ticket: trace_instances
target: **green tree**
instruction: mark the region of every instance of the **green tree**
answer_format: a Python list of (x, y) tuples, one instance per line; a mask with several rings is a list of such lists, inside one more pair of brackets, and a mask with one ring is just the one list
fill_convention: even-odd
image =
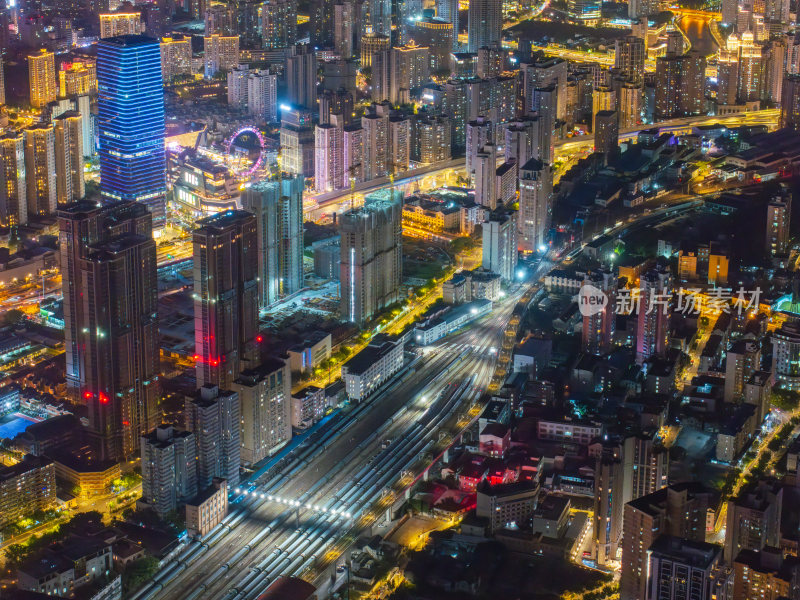
[(130, 564), (123, 573), (122, 579), (123, 589), (126, 596), (137, 589), (147, 581), (152, 578), (158, 569), (158, 560), (153, 557), (144, 557)]
[(6, 311), (2, 318), (2, 324), (6, 326), (11, 326), (16, 325), (25, 320), (26, 316), (24, 312), (20, 310), (16, 309), (13, 309)]
[(791, 412), (797, 409), (800, 404), (800, 394), (797, 392), (780, 388), (776, 386), (772, 388), (770, 400), (772, 405), (787, 412)]

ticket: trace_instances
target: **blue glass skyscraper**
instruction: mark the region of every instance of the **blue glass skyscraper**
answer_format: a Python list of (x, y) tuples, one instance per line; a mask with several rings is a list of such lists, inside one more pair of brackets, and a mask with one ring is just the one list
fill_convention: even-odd
[(165, 138), (165, 121), (160, 46), (156, 39), (137, 35), (126, 35), (99, 40), (97, 53), (99, 154), (101, 170), (101, 193), (107, 201), (129, 200), (145, 203), (152, 213), (154, 229), (162, 227), (165, 222), (166, 168), (164, 142)]

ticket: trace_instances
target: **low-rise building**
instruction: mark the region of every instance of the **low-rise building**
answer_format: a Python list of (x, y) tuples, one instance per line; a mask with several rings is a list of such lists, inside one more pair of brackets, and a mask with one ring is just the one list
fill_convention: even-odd
[(327, 407), (327, 402), (325, 390), (316, 386), (308, 386), (296, 394), (292, 395), (292, 426), (297, 429), (305, 429), (310, 427), (324, 417)]
[(502, 528), (513, 529), (523, 526), (531, 517), (535, 509), (540, 488), (534, 483), (526, 481), (496, 485), (490, 485), (486, 480), (478, 485), (476, 497), (476, 515), (488, 520), (491, 534)]
[(55, 466), (52, 460), (27, 454), (20, 463), (10, 466), (0, 466), (0, 527), (4, 527), (37, 510), (45, 510), (54, 506), (56, 502), (56, 477)]
[(227, 516), (228, 510), (228, 488), (226, 479), (214, 478), (211, 486), (201, 493), (194, 499), (186, 503), (186, 527), (189, 535), (201, 537), (207, 534)]
[(428, 345), (456, 331), (468, 323), (491, 312), (492, 306), (491, 300), (485, 299), (480, 299), (455, 307), (445, 309), (415, 326), (414, 340), (417, 345), (423, 346)]
[(549, 419), (544, 418), (539, 420), (537, 426), (537, 436), (542, 440), (573, 443), (587, 446), (595, 439), (600, 436), (602, 429), (602, 424), (594, 421), (578, 419), (574, 419), (568, 416)]
[(103, 593), (91, 597), (111, 600), (121, 598), (121, 582), (119, 577), (113, 574), (112, 545), (104, 541), (92, 537), (72, 536), (65, 541), (52, 544), (40, 552), (25, 560), (17, 569), (18, 588), (25, 590), (55, 596), (74, 597), (75, 590), (96, 582)]
[(330, 333), (322, 331), (317, 331), (308, 335), (305, 340), (291, 347), (288, 352), (289, 356), (289, 363), (291, 371), (296, 373), (298, 372), (302, 373), (311, 371), (318, 366), (331, 357), (332, 338)]
[(370, 344), (342, 366), (342, 376), (348, 398), (352, 400), (364, 400), (387, 381), (402, 367), (404, 361), (403, 344), (400, 338), (384, 334), (376, 335)]
[(465, 276), (459, 273), (456, 273), (448, 280), (444, 282), (442, 287), (443, 301), (448, 304), (456, 305), (461, 304), (466, 301), (466, 280)]
[(545, 289), (549, 291), (556, 291), (568, 293), (578, 293), (585, 278), (585, 274), (577, 272), (573, 272), (560, 269), (553, 269), (545, 276), (544, 281)]
[(501, 278), (500, 274), (480, 268), (470, 271), (464, 271), (463, 274), (466, 279), (466, 300), (471, 301), (479, 299), (485, 299), (495, 301), (499, 299), (501, 294)]

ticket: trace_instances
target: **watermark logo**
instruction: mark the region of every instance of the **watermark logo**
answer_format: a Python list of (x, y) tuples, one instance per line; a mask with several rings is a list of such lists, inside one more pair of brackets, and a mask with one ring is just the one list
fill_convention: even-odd
[(687, 315), (700, 315), (704, 312), (734, 314), (739, 316), (758, 312), (761, 294), (760, 288), (749, 290), (718, 287), (707, 290), (679, 288), (674, 290), (663, 288), (659, 290), (655, 289), (624, 288), (610, 293), (612, 298), (604, 291), (590, 284), (585, 284), (579, 289), (578, 304), (580, 315), (591, 316), (605, 311), (607, 307), (617, 315), (647, 314), (660, 313), (665, 315), (672, 311)]
[(578, 304), (581, 315), (586, 316), (592, 316), (603, 312), (609, 303), (609, 299), (605, 292), (598, 288), (590, 284), (584, 284), (580, 289), (578, 296)]

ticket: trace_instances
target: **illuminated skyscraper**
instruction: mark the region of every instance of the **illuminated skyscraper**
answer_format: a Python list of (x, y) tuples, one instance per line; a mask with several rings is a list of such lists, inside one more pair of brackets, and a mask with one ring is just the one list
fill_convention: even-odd
[(702, 114), (704, 110), (706, 76), (705, 78), (706, 61), (705, 57), (695, 51), (684, 55), (659, 57), (656, 62), (655, 116), (657, 120)]
[(363, 150), (364, 180), (367, 181), (388, 175), (389, 171), (389, 107), (389, 103), (372, 105), (372, 110), (362, 117), (363, 139)]
[(642, 113), (643, 87), (637, 85), (632, 82), (625, 82), (618, 88), (617, 110), (619, 117), (619, 124), (620, 128), (634, 127), (642, 121)]
[(627, 36), (624, 38), (616, 40), (615, 53), (615, 67), (625, 79), (632, 81), (640, 85), (642, 84), (645, 70), (644, 66), (647, 53), (644, 39), (634, 36)]
[(361, 325), (366, 323), (381, 309), (399, 300), (400, 285), (402, 274), (402, 228), (401, 224), (402, 192), (393, 190), (383, 190), (365, 198), (365, 206), (348, 211), (339, 217), (340, 247), (341, 317), (345, 320)]
[(0, 224), (5, 227), (10, 227), (27, 223), (28, 219), (24, 154), (24, 140), (22, 132), (10, 132), (0, 136), (0, 179), (3, 183), (0, 187)]
[(162, 228), (165, 222), (166, 171), (164, 141), (165, 137), (165, 122), (160, 47), (158, 40), (142, 36), (123, 36), (101, 40), (98, 44), (98, 114), (101, 193), (108, 200), (132, 200), (145, 204), (152, 214), (154, 228)]
[(291, 416), (292, 401), (291, 394), (291, 375), (288, 363), (276, 358), (270, 358), (257, 367), (243, 372), (233, 386), (233, 391), (238, 394), (241, 406), (241, 460), (243, 464), (253, 464), (272, 454), (292, 438)]
[(314, 150), (315, 138), (313, 121), (311, 112), (304, 108), (293, 108), (289, 111), (282, 110), (281, 115), (280, 141), (283, 170), (289, 173), (310, 177), (314, 177), (315, 163)]
[(415, 45), (413, 41), (406, 45), (390, 49), (390, 70), (389, 81), (390, 87), (389, 100), (395, 104), (409, 103), (411, 90), (419, 87), (428, 81), (429, 75), (429, 48)]
[(482, 226), (482, 267), (487, 270), (499, 274), (506, 283), (514, 281), (518, 259), (516, 212), (504, 212), (501, 208), (491, 214), (489, 218)]
[(268, 0), (261, 5), (262, 42), (264, 48), (271, 49), (287, 48), (294, 45), (297, 40), (297, 3), (293, 0)]
[(497, 206), (498, 195), (496, 187), (497, 155), (495, 144), (489, 142), (482, 147), (475, 155), (473, 160), (474, 180), (474, 199), (477, 204), (489, 210), (494, 210)]
[[(602, 355), (608, 352), (612, 346), (616, 320), (615, 307), (615, 298), (617, 286), (617, 278), (614, 272), (609, 270), (597, 270), (588, 274), (583, 282), (582, 287), (590, 285), (599, 290), (606, 296), (607, 300), (602, 310), (592, 314), (587, 313), (583, 315), (582, 332), (582, 347), (585, 352), (595, 355)], [(596, 293), (593, 289), (591, 296)]]
[(554, 93), (552, 109), (554, 113), (554, 118), (564, 120), (566, 117), (568, 61), (555, 57), (538, 57), (529, 63), (524, 65), (523, 77), (525, 105), (526, 113), (528, 110), (539, 111), (539, 104), (536, 100), (536, 89), (545, 89), (552, 85)]
[(743, 102), (759, 100), (762, 87), (762, 45), (754, 40), (754, 33), (747, 31), (742, 34), (739, 49), (739, 75), (737, 91), (738, 101)]
[(770, 256), (784, 256), (787, 254), (789, 239), (789, 229), (791, 210), (791, 195), (789, 194), (783, 197), (776, 197), (768, 204), (767, 211), (766, 242), (766, 250)]
[(109, 13), (100, 15), (100, 38), (104, 39), (118, 36), (129, 35), (139, 35), (145, 32), (140, 13), (136, 12), (122, 13)]
[(54, 54), (43, 49), (39, 53), (28, 56), (28, 62), (30, 93), (30, 102), (32, 107), (37, 108), (41, 108), (56, 100), (57, 91), (55, 72)]
[(469, 122), (466, 127), (466, 155), (465, 159), (466, 171), (472, 185), (474, 185), (475, 179), (475, 165), (477, 155), (487, 143), (493, 142), (495, 135), (492, 122), (483, 116), (479, 116), (478, 118)]
[(612, 88), (605, 86), (594, 88), (592, 96), (592, 132), (596, 131), (596, 117), (599, 112), (604, 111), (616, 111), (616, 93)]
[(205, 36), (204, 41), (204, 57), (205, 61), (204, 72), (206, 78), (210, 78), (220, 71), (227, 72), (237, 68), (239, 61), (239, 55), (240, 43), (239, 36), (222, 36), (214, 34)]
[(76, 60), (71, 63), (62, 63), (59, 72), (59, 97), (66, 98), (94, 93), (97, 91), (97, 84), (96, 63), (92, 60)]
[(391, 45), (389, 36), (372, 33), (368, 33), (361, 40), (361, 67), (371, 67), (372, 63), (372, 56), (376, 53), (388, 51)]
[(478, 48), (500, 46), (502, 35), (502, 3), (496, 0), (471, 0), (469, 4), (468, 17), (468, 52), (477, 52)]
[(27, 205), (29, 216), (49, 216), (55, 211), (57, 202), (56, 181), (55, 138), (53, 125), (44, 123), (24, 129), (25, 153), (25, 164), (27, 199)]
[(241, 451), (240, 441), (241, 435), (241, 409), (238, 395), (235, 391), (220, 389), (217, 385), (205, 384), (198, 389), (194, 397), (186, 399), (184, 415), (186, 429), (194, 434), (196, 441), (198, 464), (198, 489), (206, 489), (215, 477), (225, 478), (232, 487), (239, 483), (239, 471)]
[(85, 194), (85, 186), (83, 168), (83, 155), (82, 118), (79, 112), (69, 111), (54, 119), (55, 139), (55, 156), (57, 199), (58, 204), (66, 204), (82, 198)]
[(650, 546), (660, 535), (669, 535), (700, 542), (705, 540), (707, 514), (717, 501), (716, 494), (699, 483), (678, 483), (669, 487), (655, 486), (647, 494), (632, 493), (633, 499), (624, 505), (623, 512), (622, 563), (620, 586), (621, 598), (645, 600)]
[(287, 55), (285, 72), (287, 93), (286, 100), (290, 105), (313, 108), (317, 100), (317, 58), (313, 47), (305, 44), (292, 46), (291, 53)]
[(189, 36), (175, 35), (161, 38), (160, 46), (163, 82), (169, 82), (175, 77), (181, 75), (187, 75), (191, 74), (191, 61), (192, 57), (191, 40)]
[(315, 189), (319, 192), (328, 192), (344, 188), (344, 174), (343, 129), (335, 124), (329, 123), (315, 126)]
[(304, 185), (304, 177), (284, 173), (251, 185), (242, 194), (242, 207), (255, 215), (257, 227), (259, 305), (263, 308), (271, 306), (281, 297), (293, 294), (303, 288), (303, 227), (302, 196)]
[(273, 123), (277, 121), (277, 75), (268, 72), (263, 70), (254, 70), (248, 74), (247, 83), (247, 103), (248, 113), (253, 116), (268, 123)]
[(257, 358), (258, 276), (258, 247), (256, 218), (250, 212), (230, 210), (199, 220), (193, 235), (194, 278), (195, 347), (196, 375), (198, 386), (215, 385), (227, 391), (243, 369), (255, 367)]
[(368, 0), (368, 23), (372, 33), (391, 36), (392, 6), (391, 0)]
[(641, 278), (640, 291), (640, 300), (636, 309), (639, 313), (633, 316), (637, 319), (635, 352), (637, 364), (641, 364), (652, 356), (665, 352), (667, 348), (668, 337), (672, 286), (672, 278), (668, 267), (657, 267), (644, 274)]
[[(445, 116), (428, 116), (417, 119), (415, 126), (417, 141), (418, 159), (421, 164), (429, 164), (449, 160), (451, 156), (451, 127), (450, 120)], [(393, 148), (401, 145), (395, 144), (397, 136), (393, 136)], [(395, 165), (397, 165), (397, 154), (392, 154), (395, 159)]]
[(535, 158), (530, 158), (519, 170), (519, 213), (520, 247), (523, 251), (534, 252), (545, 246), (547, 242), (547, 231), (549, 227), (552, 214), (552, 172), (550, 166)]

